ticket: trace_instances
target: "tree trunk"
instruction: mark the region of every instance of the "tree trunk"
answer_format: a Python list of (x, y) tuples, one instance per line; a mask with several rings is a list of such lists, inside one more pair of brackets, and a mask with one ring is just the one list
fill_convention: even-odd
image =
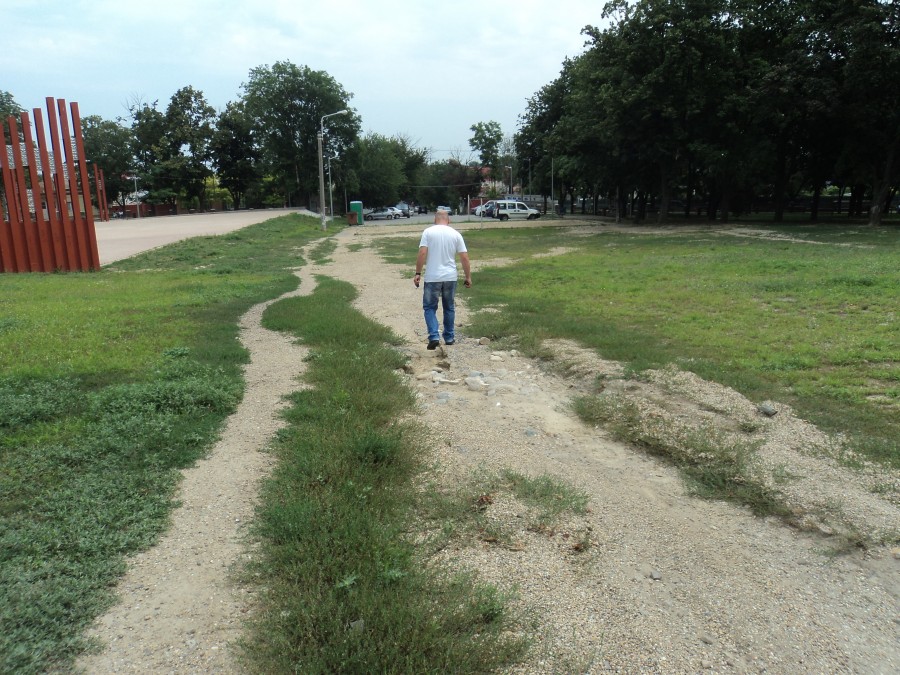
[(721, 198), (718, 189), (716, 188), (710, 190), (708, 197), (707, 208), (707, 219), (710, 221), (715, 221), (717, 216), (719, 202)]
[(646, 220), (647, 204), (647, 200), (648, 194), (642, 190), (637, 193), (637, 212), (636, 221), (642, 222)]
[(810, 218), (811, 222), (817, 222), (818, 220), (821, 192), (822, 187), (821, 183), (817, 183), (814, 189), (810, 214)]
[(671, 188), (669, 184), (667, 167), (664, 164), (661, 169), (660, 186), (660, 201), (657, 222), (661, 224), (667, 221), (669, 207), (671, 199)]
[(774, 186), (774, 206), (775, 210), (774, 217), (775, 222), (783, 222), (784, 218), (786, 185), (787, 181), (786, 176), (786, 143), (784, 139), (780, 138), (778, 143), (776, 161), (776, 172)]
[(891, 179), (893, 175), (895, 150), (896, 144), (890, 148), (886, 159), (882, 176), (873, 182), (873, 190), (872, 203), (869, 218), (869, 225), (874, 226), (881, 225), (882, 216), (885, 210), (885, 202), (889, 199), (889, 195), (891, 190)]
[(620, 223), (621, 221), (624, 204), (623, 198), (621, 192), (620, 186), (617, 184), (616, 191), (616, 205), (615, 222)]
[(865, 190), (865, 185), (856, 182), (851, 188), (851, 193), (848, 208), (848, 217), (861, 216), (862, 214), (862, 207)]

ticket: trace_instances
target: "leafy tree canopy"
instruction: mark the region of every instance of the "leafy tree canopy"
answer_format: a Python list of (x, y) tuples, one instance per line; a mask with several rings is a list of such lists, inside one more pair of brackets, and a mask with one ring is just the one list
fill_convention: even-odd
[(132, 132), (116, 121), (105, 120), (96, 114), (82, 118), (81, 123), (86, 157), (103, 170), (105, 187), (108, 196), (124, 206), (126, 194), (133, 192), (133, 183), (130, 178), (134, 165), (132, 150)]
[(490, 168), (493, 176), (497, 177), (500, 173), (500, 147), (503, 140), (501, 125), (495, 121), (474, 123), (470, 128), (474, 135), (469, 140), (469, 144), (472, 149), (478, 152), (482, 165)]
[(0, 90), (0, 121), (5, 122), (7, 117), (11, 115), (17, 115), (24, 110), (15, 100), (12, 94), (8, 91)]
[[(253, 124), (264, 159), (270, 171), (283, 183), (288, 194), (312, 195), (318, 191), (318, 159), (317, 138), (322, 117), (348, 108), (352, 96), (328, 73), (284, 61), (255, 68), (250, 71), (248, 82), (243, 85), (245, 109)], [(342, 154), (356, 139), (360, 126), (360, 117), (352, 111), (348, 114), (330, 117), (325, 120), (324, 154)]]

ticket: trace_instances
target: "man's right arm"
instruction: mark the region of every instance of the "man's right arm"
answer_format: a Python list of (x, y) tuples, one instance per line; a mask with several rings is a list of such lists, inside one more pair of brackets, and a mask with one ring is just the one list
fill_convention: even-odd
[(415, 265), (415, 271), (414, 284), (417, 288), (419, 285), (419, 278), (423, 271), (426, 260), (428, 250), (427, 246), (420, 246)]
[(471, 287), (472, 282), (471, 277), (470, 261), (467, 252), (459, 252), (460, 261), (462, 265), (464, 273), (464, 285), (467, 287)]

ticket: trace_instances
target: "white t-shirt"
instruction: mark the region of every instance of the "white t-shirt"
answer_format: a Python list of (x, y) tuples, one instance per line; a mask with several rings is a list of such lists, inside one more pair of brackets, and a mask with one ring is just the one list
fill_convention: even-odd
[(468, 252), (465, 243), (461, 234), (448, 225), (436, 224), (424, 229), (419, 245), (427, 247), (426, 267), (423, 281), (430, 282), (455, 281), (458, 277), (456, 262), (456, 254)]

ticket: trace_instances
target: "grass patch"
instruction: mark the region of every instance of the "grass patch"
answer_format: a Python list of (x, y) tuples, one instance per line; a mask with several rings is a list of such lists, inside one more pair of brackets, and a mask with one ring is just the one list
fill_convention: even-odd
[[(505, 469), (498, 472), (478, 472), (454, 489), (443, 489), (431, 484), (427, 486), (419, 507), (424, 521), (430, 524), (427, 548), (432, 551), (443, 549), (453, 538), (464, 537), (493, 543), (512, 548), (520, 547), (520, 543), (515, 540), (516, 533), (489, 519), (487, 513), (493, 504), (507, 495), (521, 503), (527, 511), (526, 529), (538, 532), (551, 532), (565, 514), (584, 515), (590, 495), (549, 475), (530, 477), (511, 469)], [(585, 551), (587, 545), (577, 548)]]
[(295, 288), (298, 280), (289, 270), (301, 262), (298, 250), (320, 236), (315, 219), (286, 216), (224, 236), (189, 240), (137, 256), (93, 274), (0, 275), (0, 436), (0, 672), (31, 673), (70, 671), (75, 657), (87, 647), (83, 632), (113, 601), (112, 590), (126, 556), (151, 545), (166, 526), (180, 472), (209, 450), (223, 421), (242, 397), (241, 367), (248, 356), (237, 340), (237, 320), (250, 306)]
[[(763, 236), (738, 237), (720, 233), (721, 227), (681, 232), (673, 228), (665, 234), (611, 231), (598, 227), (595, 234), (572, 234), (563, 229), (474, 230), (464, 233), (472, 259), (519, 258), (518, 264), (478, 272), (475, 289), (464, 296), (473, 310), (501, 307), (501, 312), (474, 312), (469, 332), (516, 345), (531, 356), (546, 356), (540, 345), (548, 337), (571, 338), (611, 359), (622, 361), (634, 372), (671, 363), (738, 390), (752, 400), (781, 400), (827, 431), (845, 434), (852, 449), (889, 466), (900, 467), (900, 368), (900, 344), (897, 340), (900, 228), (756, 226)], [(382, 240), (378, 247), (392, 258), (408, 251), (408, 241)], [(535, 258), (530, 256), (561, 246), (577, 246), (577, 251), (558, 256)]]
[(399, 341), (389, 330), (361, 316), (350, 304), (356, 293), (350, 285), (322, 277), (313, 295), (282, 300), (268, 308), (263, 319), (267, 327), (291, 332), (312, 349), (305, 378), (312, 388), (295, 393), (286, 416), (289, 424), (277, 441), (278, 466), (266, 484), (256, 532), (261, 541), (261, 553), (249, 577), (261, 579), (265, 610), (256, 618), (245, 646), (245, 663), (252, 672), (487, 672), (513, 661), (525, 649), (523, 641), (507, 636), (514, 619), (506, 608), (506, 597), (470, 576), (445, 576), (423, 563), (409, 535), (418, 503), (411, 483), (421, 470), (422, 432), (411, 423), (397, 423), (413, 409), (414, 397), (397, 374), (404, 358), (388, 346)]
[(337, 241), (333, 238), (328, 238), (322, 240), (313, 247), (310, 252), (310, 257), (316, 264), (323, 265), (333, 261), (328, 257), (337, 249)]

